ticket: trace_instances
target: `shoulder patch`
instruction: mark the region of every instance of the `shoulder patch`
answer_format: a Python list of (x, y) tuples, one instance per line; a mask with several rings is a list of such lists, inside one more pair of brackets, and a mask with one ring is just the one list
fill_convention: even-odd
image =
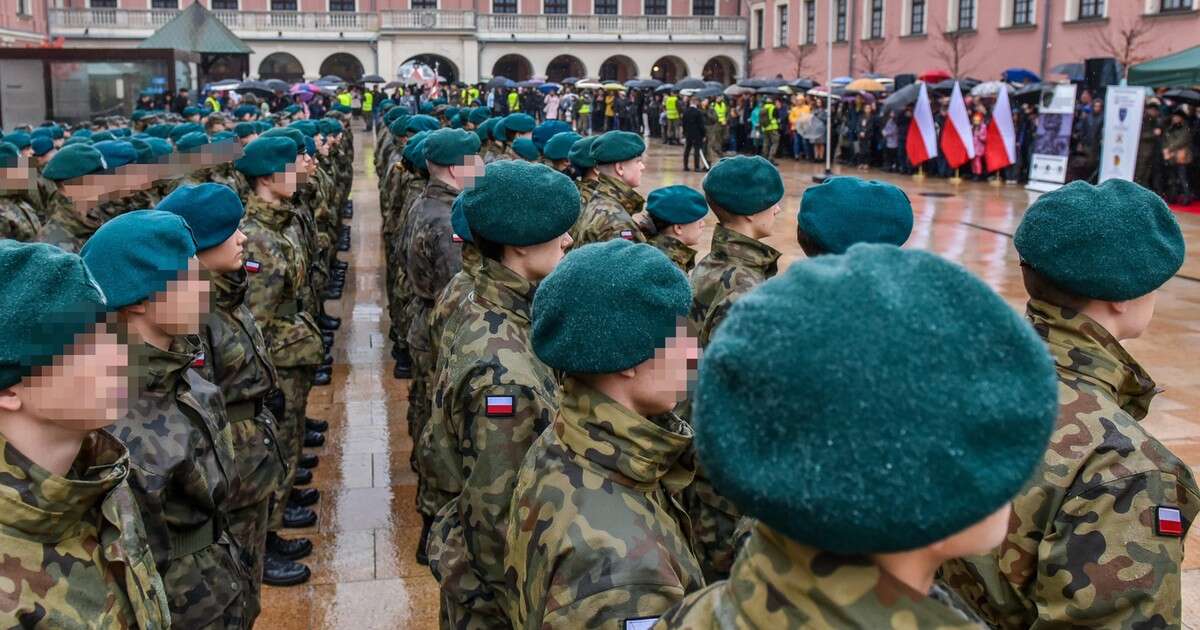
[(658, 621), (659, 617), (645, 617), (641, 618), (624, 619), (623, 626), (624, 630), (649, 630)]
[(464, 240), (461, 236), (456, 233), (452, 233), (451, 238), (452, 243), (462, 243), (465, 241)]
[(621, 238), (627, 240), (634, 240), (634, 234), (632, 230), (627, 229), (621, 230), (620, 235)]
[(1181, 512), (1178, 508), (1170, 506), (1156, 506), (1155, 531), (1158, 536), (1182, 538), (1184, 534), (1184, 525)]
[(244, 269), (249, 273), (256, 273), (260, 272), (262, 267), (261, 263), (255, 260), (251, 259), (247, 259), (244, 264)]
[(488, 417), (513, 417), (515, 410), (515, 401), (513, 396), (509, 395), (503, 396), (486, 396), (485, 412)]
[(203, 368), (206, 364), (206, 356), (204, 352), (200, 351), (194, 358), (191, 367), (196, 368)]

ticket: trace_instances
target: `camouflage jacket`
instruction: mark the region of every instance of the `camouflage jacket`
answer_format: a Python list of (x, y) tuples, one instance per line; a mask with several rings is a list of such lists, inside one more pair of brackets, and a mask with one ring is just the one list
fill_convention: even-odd
[[(599, 184), (598, 179), (586, 178), (577, 181), (576, 184), (580, 194), (581, 202), (581, 207), (585, 207), (589, 203)], [(572, 235), (574, 238), (574, 231)]]
[(644, 198), (635, 190), (616, 178), (601, 174), (592, 196), (584, 206), (571, 232), (575, 248), (591, 243), (608, 241), (617, 237), (641, 243), (647, 242), (645, 236), (633, 219), (633, 215), (641, 211), (644, 204)]
[(462, 255), (460, 242), (456, 242), (450, 220), (451, 207), (459, 191), (437, 179), (431, 178), (422, 194), (414, 203), (408, 215), (409, 238), (404, 265), (411, 282), (414, 297), (425, 302), (431, 307), (435, 299), (450, 280), (461, 269)]
[(35, 177), (34, 185), (35, 183), (34, 193), (31, 195), (30, 200), (38, 217), (40, 222), (44, 222), (49, 215), (50, 204), (53, 197), (58, 191), (57, 183), (45, 177), (39, 169)]
[(696, 250), (686, 245), (674, 237), (663, 233), (659, 233), (650, 238), (649, 243), (661, 251), (687, 275), (695, 266)]
[(74, 203), (60, 192), (51, 198), (49, 215), (37, 235), (37, 242), (51, 244), (71, 253), (78, 253), (86, 241), (100, 226), (104, 221), (96, 209), (82, 213), (76, 211)]
[(253, 194), (247, 206), (241, 227), (246, 236), (245, 253), (248, 286), (245, 301), (262, 331), (271, 360), (276, 367), (318, 366), (324, 360), (324, 353), (319, 330), (304, 306), (304, 298), (309, 296), (307, 251), (291, 224), (295, 219), (286, 202), (272, 206)]
[(461, 307), (472, 292), (475, 280), (482, 265), (482, 255), (479, 249), (469, 242), (464, 241), (461, 245), (461, 270), (453, 276), (437, 297), (434, 307), (430, 314), (430, 324), (431, 356), (434, 374), (438, 374), (443, 366), (439, 362), (439, 349), (448, 346), (458, 328), (458, 323), (467, 310)]
[(714, 230), (710, 252), (696, 266), (691, 276), (693, 302), (689, 317), (699, 333), (699, 340), (702, 347), (706, 347), (716, 327), (723, 319), (729, 308), (737, 299), (777, 273), (777, 263), (781, 253), (765, 243), (745, 236), (718, 223)]
[(59, 629), (164, 629), (171, 625), (165, 589), (156, 569), (136, 501), (128, 483), (129, 460), (126, 448), (106, 432), (94, 432), (86, 439), (67, 476), (58, 476), (31, 462), (0, 434), (0, 545), (5, 586), (0, 593), (0, 624), (4, 627)]
[[(435, 517), (429, 549), (430, 566), (442, 586), (443, 597), (451, 597), (485, 618), (505, 619), (496, 601), (508, 597), (503, 556), (510, 501), (518, 470), (527, 448), (552, 419), (558, 405), (558, 383), (553, 372), (534, 356), (529, 336), (530, 308), (535, 285), (493, 260), (485, 259), (475, 282), (473, 294), (452, 341), (443, 349), (447, 361), (433, 388), (433, 413), (426, 430), (438, 448), (431, 453), (442, 461), (450, 478), (430, 478), (431, 486), (457, 498), (442, 506)], [(477, 597), (471, 590), (493, 595)]]
[(110, 430), (128, 447), (131, 464), (130, 483), (135, 492), (158, 569), (163, 578), (173, 622), (179, 628), (236, 627), (241, 623), (243, 583), (247, 580), (240, 556), (226, 530), (227, 498), (237, 483), (231, 434), (219, 389), (191, 368), (202, 349), (198, 338), (175, 337), (170, 350), (160, 350), (145, 343), (131, 348), (133, 381), (129, 413)]
[(656, 630), (697, 630), (747, 628), (782, 629), (799, 628), (891, 630), (923, 628), (943, 630), (977, 628), (962, 613), (911, 587), (878, 568), (869, 558), (838, 555), (803, 546), (759, 522), (734, 566), (729, 580), (716, 583), (687, 597), (684, 602), (666, 614), (652, 627)]
[(660, 424), (635, 413), (569, 376), (564, 383), (562, 406), (551, 427), (537, 438), (524, 459), (513, 495), (505, 561), (507, 575), (520, 594), (509, 608), (515, 629), (624, 629), (628, 620), (658, 616), (705, 584), (691, 547), (689, 519), (673, 496), (692, 479), (690, 448), (693, 433), (688, 425), (669, 413)]
[(227, 162), (215, 166), (210, 169), (208, 181), (215, 183), (222, 184), (232, 189), (244, 203), (249, 197), (252, 191), (248, 178), (234, 166), (233, 162)]
[(0, 195), (0, 239), (10, 239), (22, 242), (32, 242), (37, 236), (41, 228), (41, 223), (34, 206), (21, 195), (15, 194)]
[(1029, 303), (1027, 316), (1048, 344), (1056, 364), (1059, 381), (1060, 416), (1040, 471), (1015, 499), (1008, 537), (992, 554), (947, 563), (943, 570), (943, 581), (976, 609), (986, 621), (1003, 628), (1056, 627), (1181, 627), (1181, 568), (1185, 534), (1200, 510), (1200, 492), (1189, 468), (1139, 424), (1157, 391), (1154, 381), (1112, 335), (1083, 314), (1035, 300)]

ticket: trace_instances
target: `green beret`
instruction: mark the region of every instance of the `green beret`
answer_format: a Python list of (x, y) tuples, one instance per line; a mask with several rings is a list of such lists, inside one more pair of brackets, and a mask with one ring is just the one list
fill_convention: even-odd
[(179, 152), (184, 153), (196, 152), (201, 146), (209, 144), (210, 140), (208, 136), (202, 132), (193, 132), (187, 134), (176, 141), (176, 148)]
[(238, 138), (244, 138), (251, 135), (255, 135), (259, 132), (256, 124), (249, 122), (239, 122), (234, 127), (234, 132)]
[(319, 129), (317, 121), (305, 119), (292, 122), (289, 127), (297, 129), (306, 136), (311, 137), (315, 137), (319, 131)]
[(256, 127), (259, 134), (268, 130), (274, 128), (274, 124), (268, 121), (260, 120), (253, 123)]
[(400, 137), (406, 135), (407, 131), (407, 127), (409, 120), (409, 116), (402, 114), (402, 115), (395, 117), (393, 121), (388, 125), (388, 129), (391, 134), (396, 137)]
[(131, 131), (127, 128), (123, 127), (111, 129), (109, 132), (113, 135), (115, 139), (127, 138), (131, 135)]
[(90, 138), (93, 134), (92, 130), (84, 125), (73, 130), (72, 137), (79, 136)]
[(9, 168), (17, 165), (20, 155), (20, 150), (13, 144), (6, 142), (0, 142), (0, 167)]
[(30, 132), (32, 137), (45, 136), (55, 139), (63, 138), (64, 134), (63, 127), (56, 125), (51, 124), (47, 125), (44, 125)]
[(49, 161), (44, 168), (42, 174), (48, 179), (55, 181), (67, 180), (104, 170), (108, 168), (103, 155), (91, 145), (84, 142), (70, 144), (65, 144)]
[(49, 126), (42, 126), (32, 130), (30, 133), (31, 138), (35, 138), (43, 136), (48, 137), (52, 137), (51, 130)]
[(257, 116), (260, 112), (259, 108), (253, 105), (244, 104), (234, 108), (233, 114), (236, 118), (240, 118), (245, 115)]
[(559, 133), (568, 132), (572, 130), (570, 124), (559, 120), (548, 120), (534, 127), (531, 139), (540, 152), (544, 151), (544, 146), (549, 139)]
[(290, 115), (298, 113), (302, 111), (302, 109), (299, 105), (292, 103), (294, 104), (289, 105), (283, 109), (283, 113)]
[(425, 101), (420, 104), (419, 109), (420, 114), (428, 114), (432, 113), (434, 109), (434, 105), (429, 101)]
[(378, 106), (379, 110), (385, 113), (396, 106), (395, 100), (389, 98), (381, 100)]
[(199, 115), (201, 112), (200, 108), (193, 106), (188, 106), (182, 109), (182, 114), (185, 118), (197, 115)]
[(598, 136), (587, 136), (575, 142), (571, 147), (568, 153), (568, 158), (572, 165), (581, 169), (590, 169), (596, 167), (596, 162), (591, 155), (591, 149), (594, 142)]
[(303, 139), (304, 145), (304, 153), (310, 156), (314, 156), (318, 155), (318, 150), (316, 146), (314, 138), (306, 136), (305, 135)]
[(423, 131), (415, 134), (408, 140), (401, 155), (402, 159), (407, 161), (413, 167), (421, 171), (427, 171), (427, 167), (424, 152), (424, 142), (431, 132), (429, 131)]
[(410, 134), (417, 133), (424, 131), (433, 131), (439, 129), (441, 126), (437, 119), (431, 116), (425, 115), (417, 115), (409, 117), (406, 127), (406, 132)]
[(733, 214), (745, 216), (752, 215), (772, 207), (782, 199), (784, 193), (783, 182), (777, 168), (762, 156), (736, 156), (722, 159), (713, 166), (702, 182), (703, 191), (709, 199), (720, 208)]
[(139, 121), (143, 119), (147, 116), (147, 111), (140, 109), (135, 109), (130, 116), (130, 120), (134, 122)]
[(146, 128), (146, 133), (154, 137), (165, 139), (169, 138), (171, 133), (175, 126), (175, 125), (168, 123), (163, 123), (152, 125)]
[(324, 118), (319, 122), (319, 127), (322, 134), (326, 136), (333, 135), (338, 135), (343, 133), (344, 129), (342, 125), (338, 120), (330, 118)]
[(514, 152), (523, 159), (531, 162), (539, 160), (540, 155), (538, 149), (532, 139), (523, 137), (515, 139), (512, 143), (512, 147)]
[(136, 138), (131, 138), (128, 142), (134, 149), (137, 155), (136, 163), (141, 164), (151, 164), (156, 162), (156, 156), (153, 149), (149, 143), (142, 139)]
[(556, 161), (568, 159), (570, 151), (574, 144), (580, 140), (581, 136), (576, 133), (567, 131), (556, 134), (549, 139), (543, 147), (542, 152), (545, 158)]
[(34, 155), (39, 157), (43, 156), (51, 150), (54, 149), (54, 140), (49, 136), (38, 136), (33, 138), (31, 145), (32, 150)]
[(481, 146), (477, 135), (468, 131), (457, 129), (440, 129), (430, 133), (425, 139), (423, 145), (423, 154), (426, 162), (444, 166), (457, 165), (463, 165), (465, 156), (477, 154)]
[(333, 111), (339, 112), (347, 114), (351, 113), (353, 111), (351, 107), (339, 104), (335, 104), (332, 108)]
[(169, 136), (172, 142), (178, 143), (179, 139), (191, 133), (204, 133), (204, 129), (203, 126), (197, 123), (184, 123), (175, 126), (170, 132)]
[(1056, 373), (1044, 344), (1026, 321), (972, 273), (931, 253), (878, 244), (858, 244), (843, 255), (822, 256), (797, 263), (735, 302), (705, 351), (693, 400), (696, 450), (716, 489), (742, 510), (799, 543), (830, 552), (853, 555), (896, 552), (924, 547), (961, 531), (995, 512), (1019, 491), (1042, 460), (1058, 411)]
[(466, 242), (473, 242), (469, 224), (464, 209), (464, 194), (460, 193), (455, 199), (451, 211), (451, 225), (454, 235)]
[(88, 136), (84, 136), (74, 135), (64, 141), (64, 146), (77, 144), (90, 145), (92, 144), (91, 138)]
[(126, 165), (137, 161), (138, 155), (135, 148), (126, 141), (109, 140), (105, 141), (96, 142), (91, 146), (103, 155), (107, 171), (120, 168)]
[(902, 189), (887, 182), (864, 180), (850, 176), (831, 177), (819, 185), (805, 189), (797, 219), (799, 228), (827, 253), (842, 254), (851, 246), (859, 242), (903, 245), (910, 236), (913, 226), (913, 211), (909, 199)]
[(0, 295), (0, 368), (0, 389), (6, 389), (20, 382), (37, 368), (54, 364), (54, 358), (74, 343), (76, 335), (84, 333), (101, 319), (107, 308), (105, 295), (80, 257), (48, 244), (26, 243), (0, 239), (0, 276), (5, 279)]
[(261, 136), (246, 145), (242, 157), (234, 162), (234, 167), (248, 177), (267, 176), (284, 171), (295, 162), (298, 151), (296, 143), (286, 136), (270, 137)]
[(471, 109), (467, 119), (470, 123), (478, 126), (491, 117), (491, 110), (486, 107), (482, 106)]
[(393, 108), (385, 113), (383, 118), (385, 123), (390, 127), (392, 122), (398, 118), (407, 115), (408, 112), (403, 108), (399, 109)]
[[(542, 164), (522, 161), (505, 160), (495, 162), (487, 166), (483, 177), (477, 178), (474, 186), (464, 192), (464, 212), (475, 235), (499, 244), (515, 246), (526, 246), (548, 242), (563, 235), (572, 227), (579, 216), (581, 205), (578, 189), (568, 177)], [(532, 196), (529, 191), (538, 191)]]
[(296, 145), (298, 154), (304, 154), (306, 149), (305, 136), (300, 130), (290, 127), (277, 127), (260, 134), (260, 137), (281, 137), (288, 138)]
[(490, 118), (477, 125), (476, 134), (480, 137), (481, 143), (490, 140), (494, 139), (493, 131), (500, 119), (498, 118)]
[(29, 133), (21, 132), (14, 132), (8, 134), (3, 137), (4, 141), (14, 145), (20, 150), (30, 147), (32, 139)]
[[(117, 138), (109, 131), (103, 131), (92, 134), (91, 138), (93, 142), (113, 141)], [(17, 135), (15, 134), (9, 134), (12, 135)]]
[(645, 151), (645, 144), (641, 135), (635, 133), (622, 131), (610, 131), (598, 136), (591, 146), (591, 157), (598, 164), (610, 164), (632, 160), (642, 155)]
[(452, 106), (447, 108), (443, 111), (443, 115), (449, 120), (451, 120), (457, 117), (460, 111), (460, 108)]
[(531, 339), (534, 352), (548, 367), (568, 373), (581, 374), (608, 374), (631, 368), (653, 357), (656, 351), (665, 347), (668, 339), (675, 337), (691, 306), (692, 296), (686, 275), (657, 248), (620, 239), (585, 245), (569, 253), (539, 285), (531, 309)]
[(195, 238), (197, 251), (204, 251), (221, 245), (238, 230), (240, 222), (244, 214), (244, 207), (236, 192), (227, 186), (214, 183), (203, 183), (195, 186), (184, 185), (179, 187), (160, 201), (155, 210), (171, 213), (182, 217), (191, 229)]
[(1014, 236), (1014, 244), (1021, 260), (1060, 288), (1086, 298), (1115, 302), (1131, 300), (1153, 292), (1169, 280), (1181, 267), (1185, 259), (1185, 243), (1179, 226), (1170, 209), (1156, 194), (1130, 181), (1111, 179), (1098, 186), (1076, 181), (1042, 196), (1028, 208)]
[(708, 207), (703, 195), (697, 191), (685, 185), (673, 185), (651, 191), (646, 200), (646, 210), (653, 217), (670, 224), (686, 225), (703, 219), (708, 213)]
[(510, 142), (514, 135), (520, 133), (531, 133), (536, 123), (532, 116), (522, 113), (514, 113), (503, 117), (500, 120), (493, 129), (493, 134), (496, 139), (505, 142)]
[(169, 155), (173, 152), (173, 148), (171, 144), (164, 139), (151, 137), (144, 140), (150, 146), (154, 153), (156, 159)]
[(84, 245), (80, 253), (108, 298), (110, 311), (142, 302), (167, 288), (168, 283), (178, 278), (180, 272), (188, 268), (189, 261), (196, 253), (195, 241), (191, 230), (182, 218), (171, 213), (152, 210), (137, 210), (119, 216), (103, 224)]

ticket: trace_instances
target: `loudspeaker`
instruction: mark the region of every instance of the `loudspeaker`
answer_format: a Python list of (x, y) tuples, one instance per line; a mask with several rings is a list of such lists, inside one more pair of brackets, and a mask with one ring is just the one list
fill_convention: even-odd
[(1103, 95), (1105, 88), (1110, 85), (1119, 85), (1121, 78), (1121, 70), (1120, 65), (1115, 58), (1108, 57), (1106, 58), (1091, 58), (1085, 60), (1085, 87), (1095, 96)]
[(894, 85), (893, 90), (898, 90), (903, 88), (916, 82), (917, 78), (915, 74), (899, 74), (894, 77)]

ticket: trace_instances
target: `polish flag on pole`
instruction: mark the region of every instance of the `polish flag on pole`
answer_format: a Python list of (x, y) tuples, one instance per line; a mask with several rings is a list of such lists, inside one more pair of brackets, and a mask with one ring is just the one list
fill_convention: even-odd
[(941, 149), (950, 168), (956, 169), (975, 157), (974, 145), (971, 126), (959, 84), (956, 80), (951, 96), (948, 115), (945, 120), (941, 135)]
[(988, 173), (1008, 166), (1015, 163), (1015, 136), (1007, 89), (1000, 89), (987, 130), (984, 156)]
[(937, 156), (936, 131), (926, 85), (922, 81), (906, 139), (906, 152), (910, 163), (915, 166)]

